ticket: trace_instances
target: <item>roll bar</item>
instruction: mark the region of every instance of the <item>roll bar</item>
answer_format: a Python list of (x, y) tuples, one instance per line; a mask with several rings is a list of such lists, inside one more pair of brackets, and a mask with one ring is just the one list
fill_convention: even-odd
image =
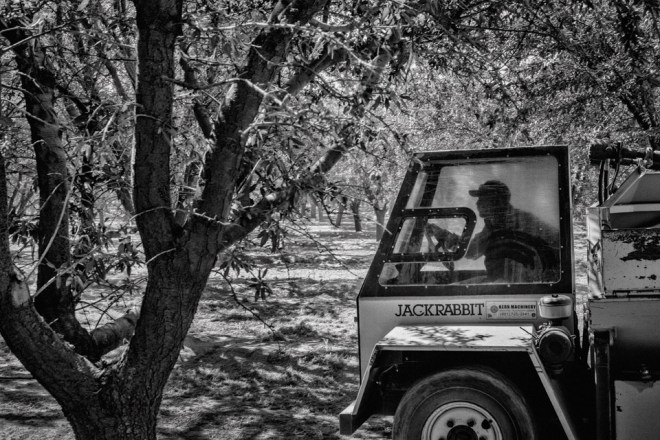
[(619, 143), (613, 144), (594, 144), (590, 146), (589, 152), (590, 164), (597, 165), (604, 161), (613, 161), (617, 164), (626, 165), (630, 165), (637, 164), (641, 158), (642, 165), (649, 169), (660, 170), (660, 151), (654, 151), (650, 146), (643, 150), (635, 150), (624, 147)]
[[(592, 144), (589, 149), (589, 157), (591, 165), (599, 165), (598, 203), (602, 205), (607, 198), (617, 190), (616, 183), (621, 165), (637, 165), (654, 170), (660, 170), (660, 151), (654, 151), (650, 146), (643, 150), (635, 150), (624, 147), (619, 143), (610, 143), (606, 144)], [(610, 167), (615, 170), (614, 178), (610, 178), (609, 172)]]

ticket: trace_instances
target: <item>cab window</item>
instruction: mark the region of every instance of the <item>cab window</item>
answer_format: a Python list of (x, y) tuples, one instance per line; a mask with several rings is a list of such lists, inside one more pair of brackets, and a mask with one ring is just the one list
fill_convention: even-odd
[(404, 208), (393, 246), (379, 277), (380, 285), (457, 284), (520, 284), (557, 282), (560, 277), (560, 206), (558, 185), (557, 158), (549, 155), (543, 156), (497, 159), (485, 159), (481, 161), (436, 163), (419, 172)]

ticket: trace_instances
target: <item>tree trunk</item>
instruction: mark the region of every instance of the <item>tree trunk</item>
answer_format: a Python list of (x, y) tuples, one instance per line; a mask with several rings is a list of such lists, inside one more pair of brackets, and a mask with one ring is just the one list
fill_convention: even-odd
[[(137, 403), (119, 402), (114, 397), (111, 402), (105, 396), (118, 396), (115, 383), (110, 379), (111, 374), (103, 377), (95, 366), (72, 350), (41, 318), (35, 310), (32, 299), (24, 282), (13, 269), (8, 241), (7, 228), (6, 185), (4, 166), (4, 159), (0, 154), (0, 332), (12, 352), (34, 376), (56, 399), (61, 406), (65, 415), (72, 425), (77, 439), (89, 439), (122, 438), (107, 434), (117, 432), (117, 428), (105, 429), (103, 435), (91, 431), (111, 422), (104, 416), (108, 409), (123, 411), (135, 420), (144, 414), (144, 409), (135, 407)], [(104, 389), (101, 381), (112, 384)], [(126, 436), (123, 438), (149, 438), (136, 436)]]
[(323, 202), (319, 202), (317, 205), (318, 217), (319, 222), (322, 222), (324, 219), (324, 207)]
[(189, 163), (185, 166), (183, 181), (179, 187), (175, 217), (175, 222), (182, 227), (189, 218), (189, 214), (192, 210), (192, 205), (197, 188), (199, 184), (199, 175), (201, 168), (201, 163), (196, 160), (195, 157), (194, 151), (191, 151), (188, 159)]
[(385, 219), (387, 211), (387, 207), (380, 209), (376, 206), (374, 206), (374, 210), (376, 218), (376, 240), (380, 241), (383, 235), (385, 226)]
[(90, 335), (76, 320), (73, 297), (67, 279), (71, 258), (69, 232), (68, 204), (70, 187), (66, 155), (62, 141), (62, 130), (53, 107), (55, 78), (47, 63), (48, 58), (45, 50), (36, 42), (26, 44), (30, 39), (26, 30), (29, 25), (28, 19), (14, 19), (7, 23), (0, 19), (0, 28), (7, 29), (3, 34), (14, 45), (13, 49), (24, 92), (26, 114), (36, 158), (40, 207), (38, 234), (39, 262), (37, 280), (38, 295), (35, 300), (35, 308), (48, 322), (82, 353), (92, 352), (93, 341)]
[(308, 199), (310, 210), (310, 218), (313, 219), (317, 219), (317, 206), (312, 196), (310, 195), (307, 197)]
[(360, 200), (356, 199), (352, 199), (350, 202), (350, 207), (353, 217), (355, 229), (356, 232), (361, 232), (362, 230), (361, 220), (360, 215), (360, 204), (361, 204)]
[(156, 425), (158, 405), (150, 404), (145, 391), (144, 396), (132, 396), (130, 400), (127, 395), (121, 392), (119, 386), (104, 387), (99, 395), (90, 397), (84, 405), (74, 408), (70, 405), (63, 404), (63, 411), (73, 430), (77, 440), (152, 440), (156, 438)]
[[(102, 375), (98, 375), (92, 393), (85, 390), (76, 390), (75, 398), (62, 398), (61, 392), (53, 392), (71, 425), (78, 440), (155, 440), (158, 411), (161, 405), (164, 387), (177, 360), (186, 334), (191, 324), (202, 292), (215, 259), (214, 246), (207, 243), (211, 230), (200, 226), (185, 248), (156, 259), (149, 265), (149, 278), (139, 323), (122, 360)], [(211, 252), (202, 251), (198, 248), (203, 243)], [(196, 267), (200, 269), (196, 274), (191, 274), (190, 267)]]
[(338, 209), (336, 224), (337, 227), (340, 227), (342, 222), (344, 213), (347, 203), (347, 198), (342, 196), (337, 199)]

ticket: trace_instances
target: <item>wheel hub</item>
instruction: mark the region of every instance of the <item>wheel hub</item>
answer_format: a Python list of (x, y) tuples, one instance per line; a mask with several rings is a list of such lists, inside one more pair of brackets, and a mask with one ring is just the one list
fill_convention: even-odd
[(447, 440), (479, 440), (475, 431), (471, 428), (465, 425), (459, 425), (461, 426), (456, 426), (451, 429), (447, 437)]
[(466, 402), (452, 402), (441, 406), (434, 411), (425, 422), (421, 436), (423, 440), (503, 440), (500, 428), (490, 413), (485, 409), (477, 405)]

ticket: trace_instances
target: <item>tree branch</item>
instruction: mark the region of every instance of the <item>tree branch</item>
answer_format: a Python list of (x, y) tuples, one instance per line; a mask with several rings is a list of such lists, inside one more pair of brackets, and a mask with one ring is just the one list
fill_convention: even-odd
[(58, 398), (81, 404), (80, 399), (84, 392), (93, 393), (98, 389), (97, 378), (101, 376), (101, 371), (83, 357), (76, 354), (71, 346), (61, 340), (36, 312), (26, 284), (12, 266), (8, 240), (7, 196), (4, 158), (0, 152), (0, 333), (11, 350), (36, 379), (52, 394)]
[[(293, 33), (292, 29), (280, 26), (265, 29), (255, 38), (250, 49), (246, 65), (238, 75), (239, 81), (233, 84), (229, 89), (220, 110), (220, 114), (214, 125), (216, 145), (214, 149), (208, 153), (205, 162), (203, 176), (205, 185), (202, 197), (197, 206), (198, 211), (208, 216), (226, 220), (230, 211), (232, 197), (241, 175), (242, 162), (245, 151), (245, 130), (254, 122), (264, 97), (260, 90), (265, 92), (281, 68), (281, 60), (285, 59)], [(295, 0), (291, 2), (278, 2), (271, 16), (271, 22), (305, 24), (324, 7), (327, 0)]]

